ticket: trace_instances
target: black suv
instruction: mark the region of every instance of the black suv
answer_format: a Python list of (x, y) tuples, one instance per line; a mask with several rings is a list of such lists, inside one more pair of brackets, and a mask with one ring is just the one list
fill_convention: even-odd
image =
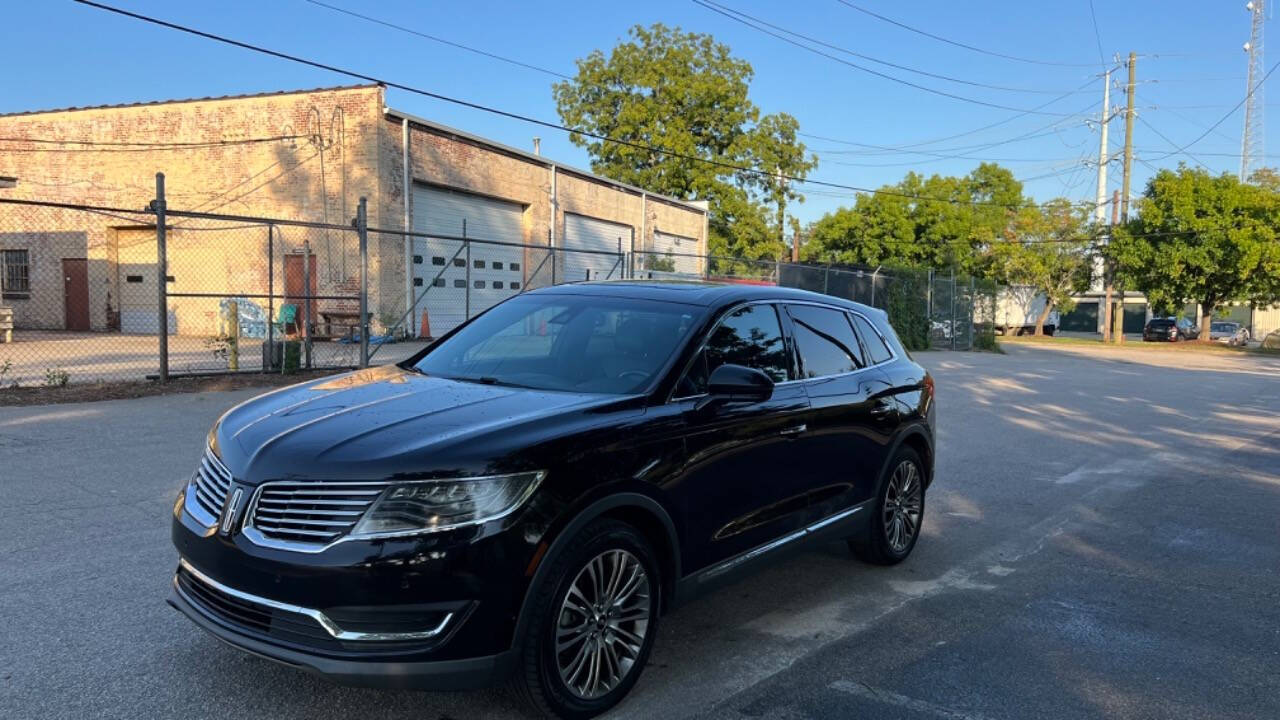
[(1143, 341), (1176, 342), (1180, 340), (1193, 340), (1198, 338), (1200, 333), (1198, 326), (1188, 318), (1177, 319), (1173, 318), (1151, 318), (1143, 329)]
[(933, 379), (909, 357), (880, 310), (798, 290), (715, 284), (614, 282), (566, 285), (523, 293), (495, 306), (400, 365), (363, 370), (266, 393), (231, 409), (212, 428), (203, 457), (174, 504), (172, 538), (181, 556), (169, 602), (202, 628), (247, 652), (352, 684), (456, 689), (511, 679), (536, 710), (565, 717), (590, 717), (616, 704), (634, 685), (648, 657), (662, 612), (804, 542), (846, 539), (855, 554), (871, 563), (894, 564), (909, 556), (919, 535), (934, 463)]

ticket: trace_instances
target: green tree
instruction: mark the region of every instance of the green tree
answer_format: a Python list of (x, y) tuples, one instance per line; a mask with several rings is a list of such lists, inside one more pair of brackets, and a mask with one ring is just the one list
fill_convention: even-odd
[(1007, 169), (985, 162), (963, 177), (909, 174), (897, 184), (882, 187), (880, 192), (859, 196), (852, 207), (840, 209), (821, 218), (811, 229), (811, 242), (804, 253), (808, 259), (871, 265), (923, 265), (985, 275), (989, 270), (986, 249), (1006, 236), (1024, 202), (1021, 185)]
[(1276, 235), (1280, 225), (1280, 195), (1265, 185), (1244, 184), (1230, 174), (1214, 176), (1205, 171), (1180, 166), (1177, 171), (1160, 170), (1148, 183), (1137, 205), (1137, 217), (1115, 235), (1107, 248), (1121, 281), (1144, 292), (1152, 304), (1159, 307), (1179, 307), (1188, 302), (1199, 302), (1202, 310), (1201, 338), (1207, 340), (1214, 311), (1227, 301), (1242, 300), (1268, 305), (1280, 302), (1280, 244)]
[(1030, 286), (1046, 297), (1045, 306), (1037, 318), (1035, 335), (1043, 335), (1045, 322), (1052, 311), (1068, 312), (1075, 307), (1074, 293), (1087, 289), (1092, 271), (1091, 239), (1087, 234), (1087, 213), (1064, 198), (1058, 198), (1043, 205), (1027, 205), (1018, 212), (1006, 241), (994, 243), (990, 250), (990, 275), (1004, 283)]
[[(705, 34), (689, 33), (659, 24), (631, 28), (629, 41), (619, 43), (608, 55), (598, 50), (579, 60), (574, 78), (555, 84), (552, 89), (562, 123), (578, 131), (625, 141), (621, 144), (573, 132), (570, 140), (589, 151), (592, 171), (660, 193), (684, 199), (705, 199), (710, 202), (711, 251), (749, 258), (777, 258), (782, 252), (782, 222), (771, 222), (766, 202), (777, 208), (777, 217), (784, 217), (786, 204), (804, 199), (792, 184), (776, 182), (773, 173), (803, 178), (818, 162), (796, 138), (799, 123), (788, 114), (763, 115), (747, 95), (753, 72), (749, 62), (733, 57), (728, 47)], [(735, 166), (761, 169), (764, 174), (734, 170)]]

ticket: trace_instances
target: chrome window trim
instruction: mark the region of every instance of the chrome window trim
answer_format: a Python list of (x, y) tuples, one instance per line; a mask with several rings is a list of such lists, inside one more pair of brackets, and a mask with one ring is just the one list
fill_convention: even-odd
[[(425, 630), (412, 632), (370, 633), (344, 630), (320, 610), (290, 604), (255, 595), (232, 588), (209, 577), (195, 568), (185, 559), (180, 558), (180, 567), (201, 581), (226, 594), (238, 599), (279, 610), (309, 617), (319, 625), (333, 638), (342, 641), (397, 641), (430, 639), (440, 635), (452, 620), (455, 613), (448, 612), (436, 627)], [(187, 602), (202, 608), (202, 604), (183, 591), (175, 573), (174, 586)]]
[[(782, 387), (798, 383), (805, 383), (852, 376), (896, 361), (899, 357), (892, 344), (888, 342), (872, 320), (860, 311), (812, 300), (766, 299), (747, 301), (731, 306), (714, 326), (710, 328), (679, 376), (683, 377), (689, 370), (697, 356), (704, 350), (712, 335), (728, 315), (743, 307), (759, 304), (788, 305), (808, 305), (832, 310), (861, 317), (872, 327), (889, 352), (890, 359), (843, 373), (812, 378), (801, 378), (775, 383), (774, 388)], [(668, 404), (706, 397), (708, 393), (674, 397), (675, 387), (664, 404)], [(851, 323), (850, 327), (861, 344), (861, 335), (856, 327)]]

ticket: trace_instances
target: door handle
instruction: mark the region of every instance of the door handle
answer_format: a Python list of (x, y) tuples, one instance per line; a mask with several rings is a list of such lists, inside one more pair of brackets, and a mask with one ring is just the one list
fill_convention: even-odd
[(893, 405), (886, 403), (880, 403), (870, 409), (869, 413), (873, 418), (881, 419), (888, 417), (896, 411), (895, 407)]
[(796, 426), (791, 427), (781, 430), (779, 434), (785, 436), (797, 436), (807, 431), (807, 424), (801, 424)]

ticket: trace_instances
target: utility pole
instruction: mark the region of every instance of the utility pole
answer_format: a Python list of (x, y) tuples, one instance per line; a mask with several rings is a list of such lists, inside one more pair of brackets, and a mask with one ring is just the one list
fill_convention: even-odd
[[(1126, 91), (1125, 132), (1122, 183), (1120, 202), (1120, 221), (1127, 224), (1130, 195), (1133, 154), (1133, 138), (1136, 73), (1136, 53), (1131, 52), (1128, 57), (1128, 81)], [(1124, 290), (1122, 286), (1119, 292), (1119, 309), (1116, 314), (1113, 338), (1116, 343), (1122, 344), (1124, 340), (1123, 322), (1124, 316)]]
[(799, 229), (797, 227), (794, 231), (791, 252), (791, 262), (794, 264), (798, 264), (800, 260), (800, 248), (801, 238)]
[[(1111, 299), (1114, 289), (1116, 268), (1114, 263), (1107, 263), (1107, 312), (1106, 321), (1102, 328), (1102, 342), (1112, 342), (1112, 330), (1115, 326), (1115, 307), (1111, 307)], [(1110, 242), (1110, 238), (1115, 237), (1115, 226), (1120, 223), (1120, 190), (1111, 193), (1111, 229), (1107, 233), (1107, 241)], [(1124, 334), (1124, 306), (1120, 306), (1120, 334)]]
[(1100, 125), (1100, 144), (1098, 161), (1095, 216), (1095, 221), (1098, 225), (1102, 225), (1106, 222), (1107, 182), (1108, 146), (1108, 129), (1110, 117), (1109, 96), (1111, 71), (1107, 70), (1104, 74), (1104, 91)]
[[(1100, 126), (1100, 143), (1097, 173), (1097, 184), (1095, 202), (1095, 224), (1100, 227), (1106, 222), (1106, 213), (1107, 169), (1109, 149), (1108, 131), (1110, 116), (1109, 95), (1111, 70), (1104, 72), (1104, 92)], [(1102, 342), (1110, 342), (1111, 336), (1112, 271), (1109, 262), (1104, 261), (1103, 271), (1105, 290), (1105, 304), (1103, 310)]]

